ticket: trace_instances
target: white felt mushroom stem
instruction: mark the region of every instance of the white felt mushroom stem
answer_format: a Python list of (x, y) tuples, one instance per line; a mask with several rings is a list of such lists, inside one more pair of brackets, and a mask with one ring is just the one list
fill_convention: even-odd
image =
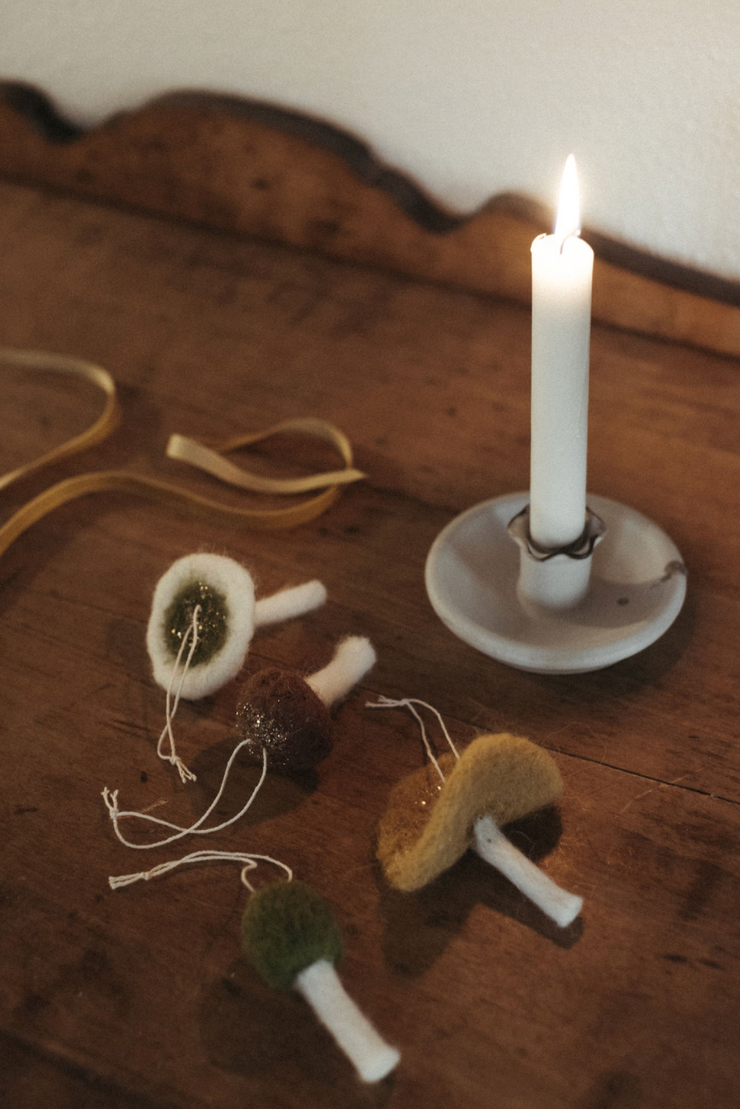
[(483, 859), (501, 872), (524, 894), (561, 927), (569, 925), (581, 911), (583, 899), (562, 889), (513, 845), (490, 816), (482, 816), (475, 822), (472, 846)]
[(385, 1077), (400, 1061), (400, 1052), (385, 1042), (345, 990), (332, 963), (327, 960), (319, 960), (302, 971), (296, 978), (294, 988), (301, 993), (355, 1067), (361, 1078), (367, 1082), (375, 1082)]
[(261, 626), (275, 623), (302, 615), (324, 604), (327, 598), (327, 590), (319, 580), (313, 580), (294, 587), (287, 588), (277, 593), (257, 601), (255, 607), (255, 626)]
[(367, 638), (355, 636), (346, 638), (338, 644), (332, 659), (323, 669), (307, 677), (306, 682), (328, 708), (347, 694), (366, 675), (376, 661), (376, 652)]

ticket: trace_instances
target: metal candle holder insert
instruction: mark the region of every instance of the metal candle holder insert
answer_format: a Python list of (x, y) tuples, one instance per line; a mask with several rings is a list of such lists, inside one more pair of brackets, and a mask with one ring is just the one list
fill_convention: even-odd
[(581, 602), (588, 591), (591, 572), (591, 559), (595, 546), (605, 536), (606, 528), (604, 521), (587, 507), (584, 530), (577, 540), (565, 546), (552, 549), (543, 548), (532, 539), (529, 526), (530, 507), (528, 503), (508, 524), (507, 532), (520, 548), (520, 564), (517, 591), (520, 599), (525, 605), (534, 604), (550, 609), (569, 609)]

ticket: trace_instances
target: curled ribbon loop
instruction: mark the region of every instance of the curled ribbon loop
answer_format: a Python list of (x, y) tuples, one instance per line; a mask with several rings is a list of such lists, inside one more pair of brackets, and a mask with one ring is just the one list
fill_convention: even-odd
[(93, 424), (83, 432), (40, 456), (34, 460), (0, 476), (0, 491), (16, 481), (38, 471), (43, 468), (82, 451), (105, 439), (115, 428), (119, 422), (120, 414), (114, 379), (106, 370), (95, 364), (80, 359), (37, 351), (0, 347), (0, 362), (33, 371), (57, 372), (79, 376), (100, 388), (107, 397), (103, 412)]
[[(352, 450), (349, 441), (341, 431), (327, 422), (314, 418), (296, 418), (283, 421), (259, 432), (216, 442), (188, 438), (178, 434), (171, 435), (167, 448), (168, 457), (188, 463), (210, 473), (226, 483), (255, 492), (279, 494), (297, 494), (328, 486), (346, 484), (362, 479), (365, 475), (352, 467)], [(288, 479), (269, 478), (244, 471), (223, 457), (225, 453), (258, 443), (280, 433), (300, 433), (322, 439), (336, 448), (345, 462), (345, 469)]]
[[(88, 494), (109, 491), (130, 493), (222, 523), (241, 524), (256, 530), (273, 530), (293, 527), (317, 517), (333, 504), (344, 485), (362, 479), (365, 475), (353, 467), (351, 443), (341, 431), (326, 421), (309, 417), (286, 420), (262, 431), (217, 442), (200, 441), (176, 434), (171, 436), (167, 448), (168, 457), (185, 462), (209, 473), (225, 483), (253, 492), (283, 495), (293, 495), (320, 489), (320, 493), (290, 507), (270, 509), (251, 509), (230, 507), (166, 482), (120, 470), (90, 472), (70, 477), (48, 488), (23, 506), (0, 527), (0, 555), (27, 529), (58, 506)], [(117, 425), (120, 414), (114, 379), (105, 369), (83, 360), (58, 355), (0, 347), (0, 361), (24, 368), (76, 374), (98, 386), (106, 395), (105, 407), (98, 419), (85, 431), (28, 463), (0, 477), (0, 490), (21, 479), (99, 442), (108, 436)], [(294, 478), (271, 478), (248, 473), (223, 457), (224, 453), (260, 442), (275, 434), (298, 433), (321, 439), (336, 448), (345, 464), (342, 469)]]

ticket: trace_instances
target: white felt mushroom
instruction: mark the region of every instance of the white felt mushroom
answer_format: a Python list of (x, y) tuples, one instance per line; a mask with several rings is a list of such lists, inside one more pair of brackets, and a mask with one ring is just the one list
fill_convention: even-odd
[[(236, 675), (242, 667), (256, 627), (301, 615), (324, 604), (327, 592), (320, 581), (311, 581), (259, 600), (255, 599), (255, 583), (249, 571), (229, 557), (208, 553), (195, 553), (177, 559), (159, 581), (154, 593), (146, 640), (155, 680), (167, 691), (177, 682), (179, 696), (189, 700), (199, 699), (213, 693)], [(186, 640), (195, 627), (195, 646), (190, 655)]]

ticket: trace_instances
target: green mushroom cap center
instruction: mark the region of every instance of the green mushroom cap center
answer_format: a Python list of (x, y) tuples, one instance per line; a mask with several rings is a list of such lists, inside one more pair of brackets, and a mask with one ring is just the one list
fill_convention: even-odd
[[(172, 600), (165, 612), (163, 622), (164, 642), (173, 659), (177, 657), (184, 637), (191, 628), (196, 607), (200, 606), (196, 624), (197, 628), (197, 643), (189, 666), (207, 663), (221, 650), (227, 638), (228, 606), (225, 595), (206, 582), (196, 579), (182, 587)], [(184, 652), (186, 658), (188, 651), (187, 646)]]

